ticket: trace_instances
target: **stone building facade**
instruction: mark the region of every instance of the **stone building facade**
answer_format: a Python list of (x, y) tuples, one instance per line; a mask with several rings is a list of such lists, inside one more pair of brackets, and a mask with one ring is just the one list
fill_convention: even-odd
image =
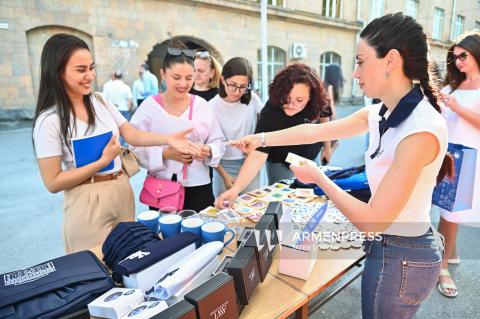
[[(125, 81), (130, 84), (136, 79), (140, 63), (147, 62), (157, 74), (168, 42), (174, 38), (180, 39), (190, 47), (207, 49), (223, 63), (235, 55), (247, 58), (254, 67), (254, 72), (258, 75), (260, 39), (260, 1), (250, 0), (177, 0), (173, 1), (155, 0), (63, 0), (0, 0), (0, 120), (28, 118), (32, 116), (39, 83), (39, 63), (42, 46), (51, 35), (61, 32), (74, 34), (85, 40), (91, 48), (97, 68), (96, 90), (100, 90), (113, 70), (123, 70)], [(362, 96), (351, 76), (355, 66), (354, 59), (355, 45), (360, 29), (370, 20), (385, 13), (402, 11), (416, 16), (430, 37), (436, 32), (432, 47), (432, 56), (441, 62), (459, 30), (465, 31), (480, 27), (480, 5), (478, 1), (457, 0), (268, 0), (268, 30), (269, 82), (277, 70), (288, 64), (299, 62), (309, 64), (321, 73), (329, 63), (336, 63), (341, 65), (346, 81), (343, 97), (347, 99)]]

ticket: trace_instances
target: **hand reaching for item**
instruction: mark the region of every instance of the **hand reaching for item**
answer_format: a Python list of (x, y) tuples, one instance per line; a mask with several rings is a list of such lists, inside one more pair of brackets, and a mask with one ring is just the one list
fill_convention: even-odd
[(199, 157), (202, 153), (201, 147), (190, 141), (185, 136), (189, 134), (194, 130), (191, 128), (186, 130), (172, 134), (167, 136), (167, 144), (171, 146), (174, 149), (182, 153), (187, 154), (191, 154)]
[(295, 165), (290, 165), (290, 169), (294, 174), (297, 179), (301, 182), (306, 184), (313, 183), (318, 185), (318, 181), (322, 173), (318, 167), (314, 166), (307, 162), (306, 162), (299, 166)]
[(238, 192), (237, 192), (232, 188), (229, 189), (229, 190), (223, 193), (216, 198), (215, 202), (215, 206), (217, 209), (232, 208), (235, 200), (238, 196)]
[(256, 149), (261, 146), (261, 142), (259, 136), (255, 134), (253, 135), (248, 135), (237, 140), (232, 140), (227, 142), (226, 144), (229, 145), (236, 147), (244, 153), (248, 154)]

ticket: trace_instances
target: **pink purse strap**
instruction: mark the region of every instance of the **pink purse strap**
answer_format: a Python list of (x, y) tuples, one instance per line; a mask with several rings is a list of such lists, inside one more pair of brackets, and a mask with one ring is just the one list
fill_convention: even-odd
[[(193, 115), (193, 108), (195, 97), (195, 95), (191, 94), (189, 94), (189, 113), (188, 118), (191, 122)], [(161, 94), (160, 93), (154, 96), (153, 95), (154, 100), (163, 108), (164, 108), (163, 103), (163, 98)], [(186, 180), (187, 176), (187, 165), (183, 165), (183, 177), (182, 175), (183, 180)]]

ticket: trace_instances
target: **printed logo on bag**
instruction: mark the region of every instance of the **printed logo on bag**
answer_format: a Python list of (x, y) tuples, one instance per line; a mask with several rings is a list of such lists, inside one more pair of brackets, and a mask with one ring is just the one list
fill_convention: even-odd
[(132, 254), (125, 259), (127, 259), (132, 260), (137, 258), (140, 259), (146, 256), (150, 255), (150, 252), (142, 252), (141, 250), (139, 251), (138, 251)]
[(47, 263), (43, 264), (28, 268), (28, 269), (21, 270), (5, 274), (4, 277), (4, 286), (19, 285), (34, 281), (44, 277), (56, 271), (55, 267), (52, 261)]
[(227, 304), (230, 302), (228, 301), (227, 301), (220, 306), (210, 313), (210, 318), (217, 319), (221, 318), (226, 312), (227, 310)]
[(254, 267), (249, 275), (250, 282), (254, 282), (253, 281), (255, 277), (255, 269)]

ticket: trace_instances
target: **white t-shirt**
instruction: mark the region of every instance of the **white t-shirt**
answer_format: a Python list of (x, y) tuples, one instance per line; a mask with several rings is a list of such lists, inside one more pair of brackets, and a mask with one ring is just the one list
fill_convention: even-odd
[[(36, 120), (33, 133), (36, 155), (37, 158), (43, 158), (61, 156), (64, 169), (68, 170), (74, 168), (73, 156), (68, 148), (63, 141), (62, 138), (59, 118), (57, 114), (56, 107), (52, 107), (41, 114)], [(72, 135), (73, 138), (83, 137), (100, 134), (112, 131), (113, 135), (119, 136), (119, 128), (126, 120), (116, 108), (108, 103), (106, 107), (92, 95), (92, 101), (95, 113), (95, 127), (92, 127), (87, 131), (88, 124), (76, 118), (71, 118), (71, 127), (72, 129), (74, 120), (76, 125), (76, 130)], [(118, 155), (114, 160), (114, 169), (103, 172), (99, 175), (107, 174), (119, 171), (121, 168), (121, 160)]]
[(132, 92), (129, 86), (119, 79), (117, 79), (104, 86), (103, 94), (106, 100), (117, 107), (121, 111), (128, 111), (128, 101), (132, 99)]
[[(217, 94), (215, 97), (208, 102), (214, 111), (226, 139), (231, 140), (238, 139), (247, 135), (254, 133), (257, 120), (257, 115), (263, 107), (263, 104), (258, 96), (252, 92), (252, 97), (250, 103), (247, 105), (240, 102), (231, 103), (226, 101)], [(245, 156), (241, 151), (234, 147), (230, 146), (226, 146), (226, 150), (223, 159), (226, 160), (234, 160), (243, 159)]]
[[(405, 206), (395, 220), (383, 233), (385, 234), (410, 237), (415, 236), (420, 236), (426, 233), (431, 224), (430, 213), (433, 189), (436, 184), (436, 179), (444, 159), (448, 147), (446, 123), (441, 114), (435, 110), (426, 97), (418, 103), (418, 104), (408, 118), (397, 127), (390, 128), (386, 131), (381, 139), (381, 150), (373, 160), (370, 156), (376, 149), (379, 144), (379, 111), (382, 103), (370, 106), (368, 119), (370, 139), (368, 149), (365, 155), (366, 172), (372, 195), (376, 193), (378, 187), (394, 160), (397, 147), (407, 136), (421, 132), (430, 132), (439, 140), (440, 148), (437, 156), (431, 163), (424, 167), (421, 173), (412, 193)], [(391, 112), (387, 111), (385, 118), (389, 116)]]

